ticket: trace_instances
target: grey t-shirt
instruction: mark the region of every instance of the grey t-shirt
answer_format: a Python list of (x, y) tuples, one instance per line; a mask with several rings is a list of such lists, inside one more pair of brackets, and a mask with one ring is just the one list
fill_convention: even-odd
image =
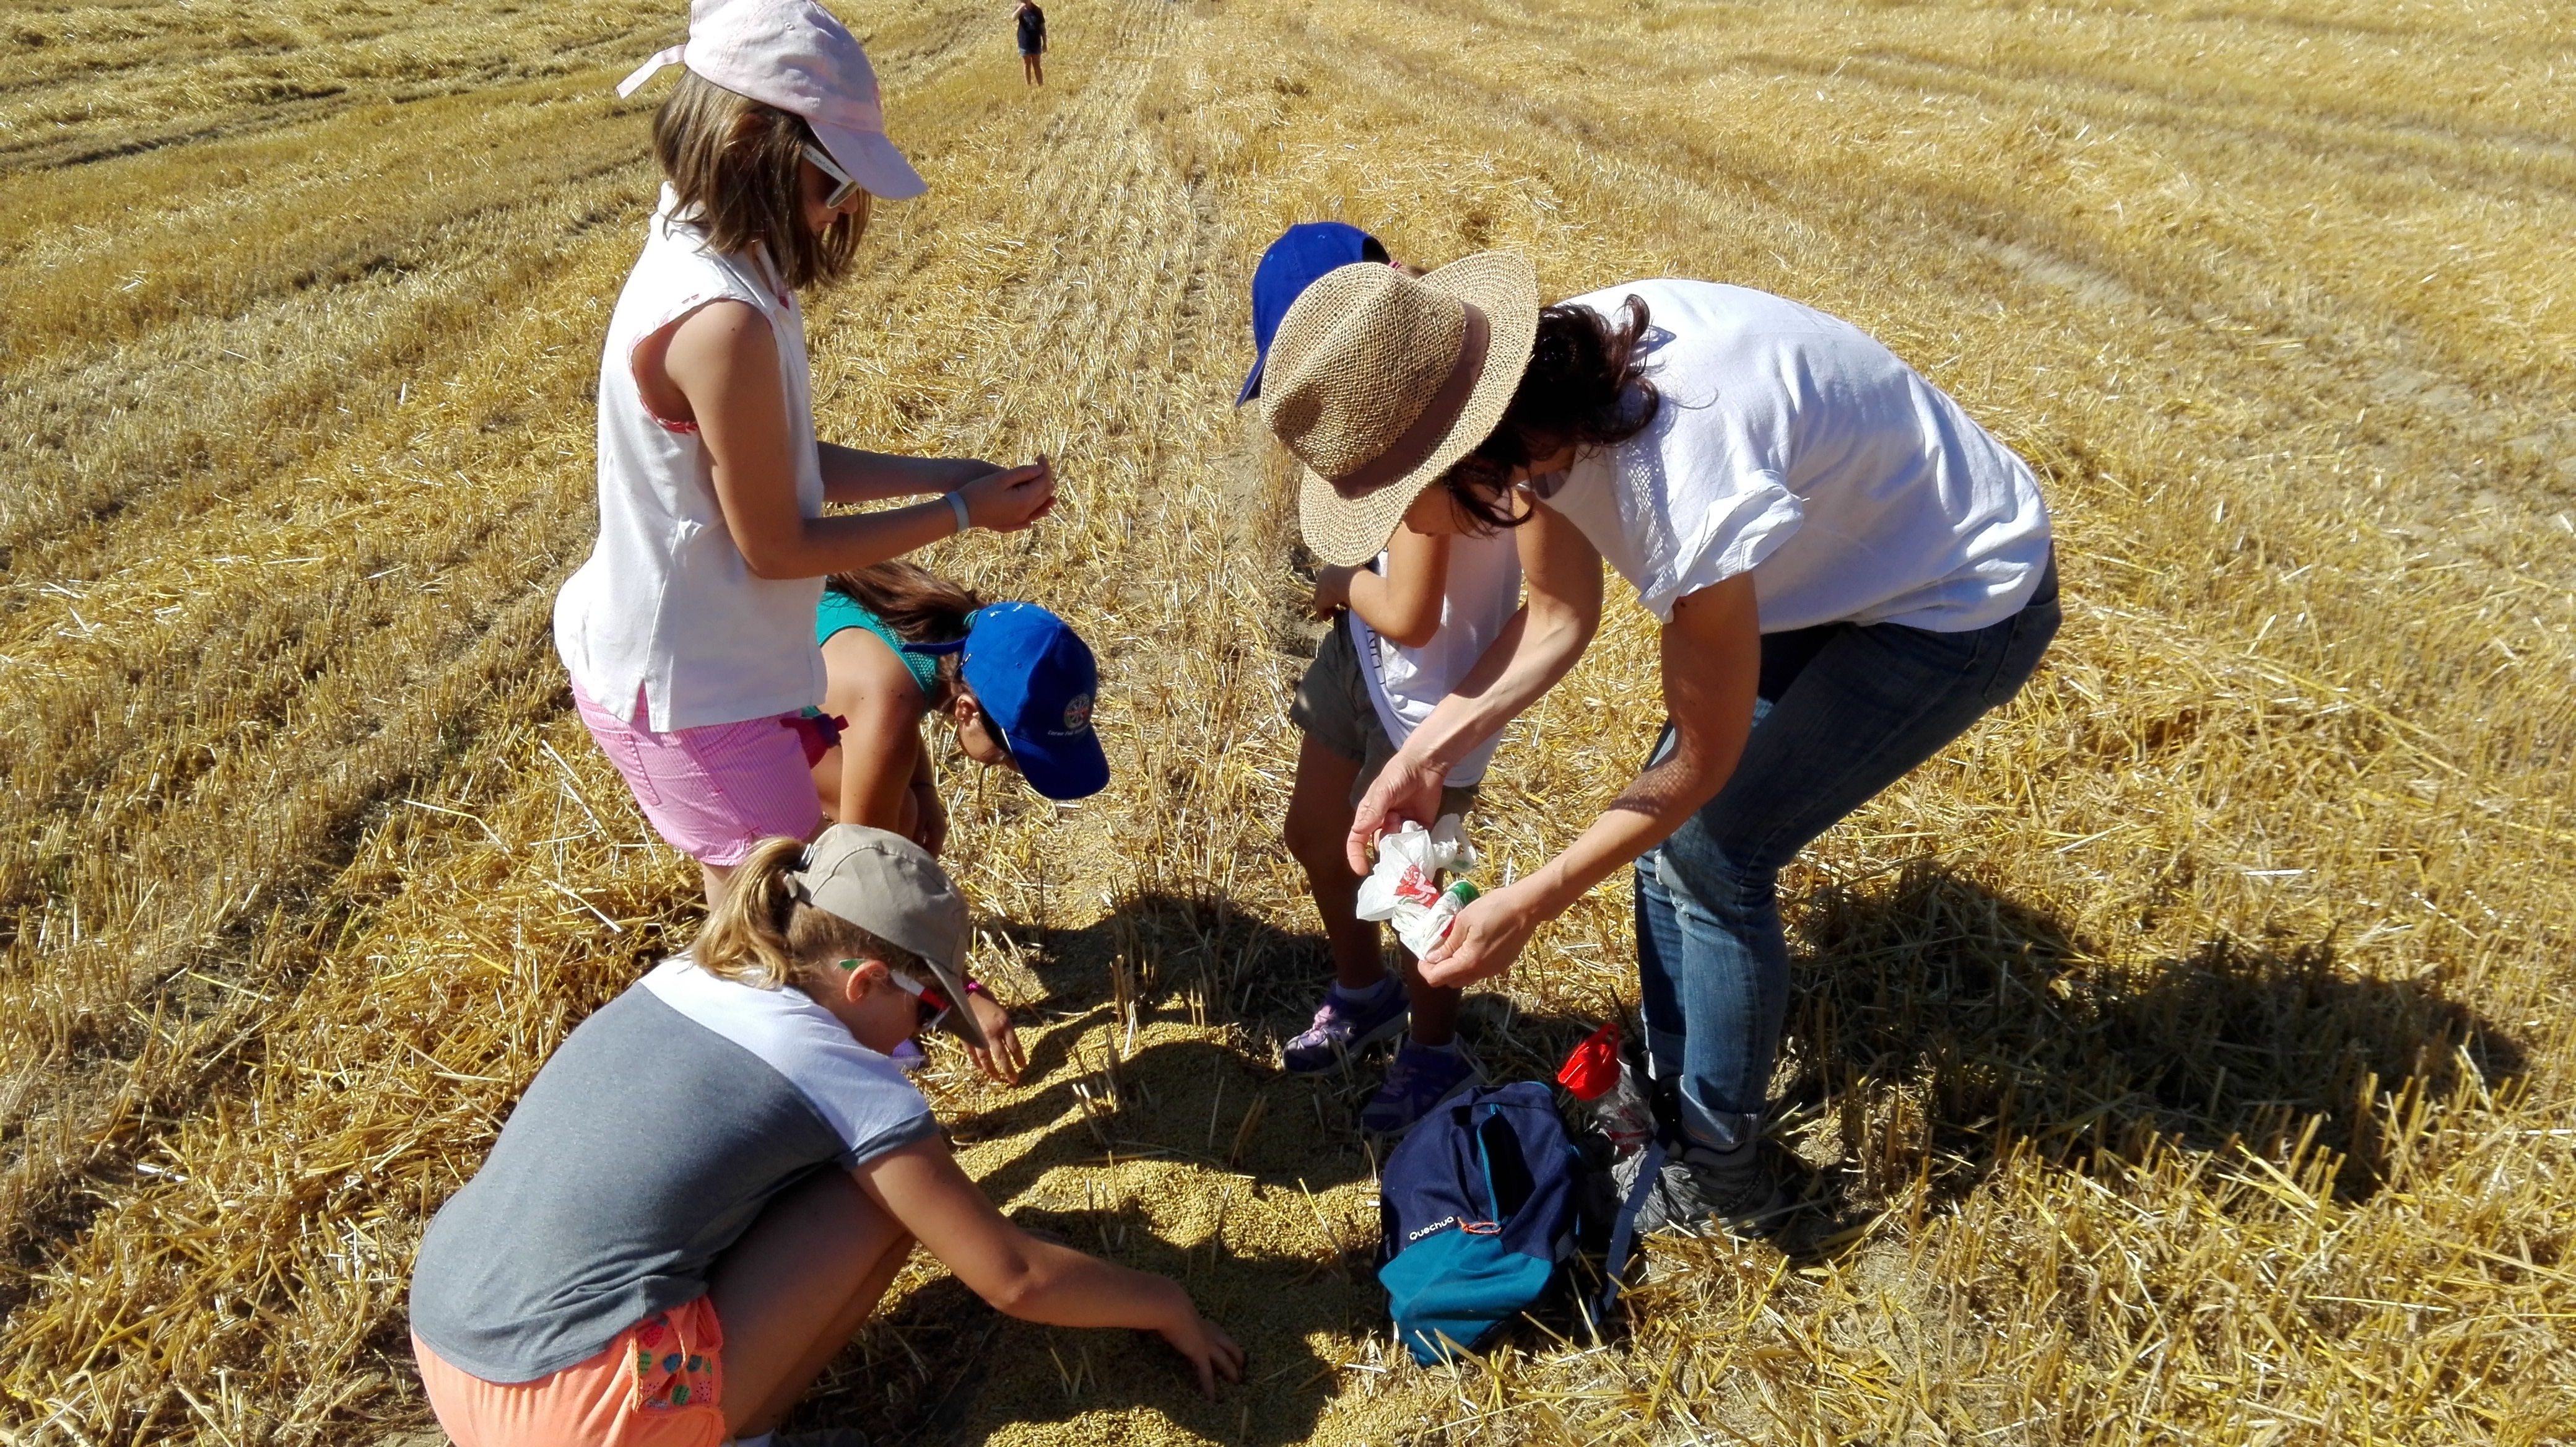
[(795, 989), (764, 990), (705, 974), (684, 955), (666, 962), (575, 1029), (533, 1079), (480, 1171), (437, 1213), (417, 1253), (411, 1295), (412, 1330), (447, 1363), (490, 1383), (526, 1383), (593, 1356), (639, 1320), (703, 1295), (711, 1263), (746, 1231), (772, 1197), (822, 1166), (853, 1166), (933, 1134), (936, 1125), (924, 1099), (890, 1060), (858, 1044), (838, 1019)]

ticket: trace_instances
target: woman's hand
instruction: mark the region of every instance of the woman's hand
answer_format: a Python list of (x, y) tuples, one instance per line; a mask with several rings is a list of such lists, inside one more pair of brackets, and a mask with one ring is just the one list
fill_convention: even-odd
[(992, 472), (966, 483), (955, 491), (965, 501), (971, 526), (1010, 533), (1026, 528), (1049, 512), (1056, 493), (1050, 462), (1042, 455), (1035, 463), (1005, 471)]
[(1415, 758), (1400, 750), (1385, 764), (1356, 808), (1347, 840), (1347, 859), (1354, 871), (1365, 875), (1371, 868), (1370, 854), (1378, 837), (1397, 830), (1406, 821), (1421, 822), (1426, 828), (1437, 821), (1447, 767)]
[(1220, 1374), (1229, 1382), (1240, 1383), (1244, 1353), (1218, 1326), (1198, 1314), (1183, 1289), (1172, 1283), (1172, 1292), (1180, 1299), (1173, 1323), (1156, 1329), (1160, 1336), (1192, 1363), (1204, 1395), (1212, 1400), (1217, 1397), (1216, 1378)]
[(934, 857), (942, 852), (948, 833), (948, 817), (935, 783), (915, 782), (910, 786), (917, 819), (913, 840)]
[(1318, 574), (1309, 605), (1311, 616), (1319, 620), (1329, 619), (1339, 610), (1349, 605), (1352, 578), (1362, 569), (1353, 565), (1333, 565), (1323, 568)]
[(1426, 984), (1455, 989), (1506, 971), (1517, 960), (1544, 913), (1532, 908), (1519, 884), (1478, 896), (1452, 918), (1447, 933), (1420, 962), (1419, 973)]
[(991, 1079), (1006, 1084), (1017, 1084), (1026, 1066), (1026, 1054), (1007, 1011), (988, 995), (977, 991), (969, 991), (965, 1003), (990, 1044), (990, 1049), (970, 1047), (970, 1052), (978, 1067)]

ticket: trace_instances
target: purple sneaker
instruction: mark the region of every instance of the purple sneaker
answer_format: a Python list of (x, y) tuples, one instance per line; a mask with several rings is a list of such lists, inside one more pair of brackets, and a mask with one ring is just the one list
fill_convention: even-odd
[(1373, 1002), (1353, 1003), (1335, 989), (1329, 991), (1308, 1029), (1288, 1042), (1281, 1054), (1282, 1068), (1291, 1073), (1312, 1073), (1340, 1067), (1349, 1057), (1373, 1043), (1392, 1037), (1404, 1028), (1410, 1015), (1402, 987), (1389, 983)]
[(1409, 1039), (1399, 1047), (1382, 1086), (1360, 1112), (1359, 1123), (1364, 1133), (1388, 1137), (1401, 1136), (1427, 1115), (1455, 1097), (1483, 1083), (1480, 1068), (1461, 1051), (1436, 1050), (1415, 1045)]

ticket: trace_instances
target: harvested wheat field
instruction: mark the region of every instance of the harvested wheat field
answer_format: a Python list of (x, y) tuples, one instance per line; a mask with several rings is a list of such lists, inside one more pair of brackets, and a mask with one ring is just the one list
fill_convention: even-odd
[[(1021, 1222), (1184, 1281), (1251, 1352), (1245, 1386), (1204, 1404), (1159, 1343), (1012, 1323), (919, 1259), (799, 1417), (891, 1442), (2543, 1442), (2576, 1438), (2576, 634), (2575, 6), (2462, 0), (1732, 6), (1669, 0), (1057, 0), (1047, 89), (1023, 90), (1002, 9), (947, 0), (838, 0), (884, 77), (892, 128), (934, 190), (880, 211), (857, 279), (808, 308), (824, 434), (879, 449), (1057, 458), (1065, 498), (1036, 531), (935, 547), (930, 565), (1066, 613), (1102, 648), (1112, 789), (1063, 810), (950, 758), (954, 868), (980, 912), (978, 968), (1019, 1011), (1037, 1069), (1014, 1091), (937, 1052), (928, 1087), (970, 1172)], [(557, 1040), (697, 924), (695, 868), (656, 841), (575, 717), (547, 632), (551, 595), (592, 538), (592, 393), (602, 330), (654, 196), (647, 92), (620, 103), (614, 81), (683, 28), (677, 3), (14, 3), (0, 32), (0, 808), (0, 1443), (435, 1442), (404, 1334), (410, 1253)], [(2025, 695), (1820, 843), (1786, 884), (1797, 977), (1773, 1134), (1808, 1164), (1807, 1208), (1778, 1246), (1656, 1242), (1623, 1341), (1521, 1336), (1480, 1362), (1423, 1370), (1392, 1346), (1370, 1273), (1375, 1169), (1351, 1122), (1373, 1080), (1284, 1078), (1270, 1062), (1326, 977), (1320, 935), (1276, 832), (1297, 742), (1285, 705), (1312, 642), (1285, 468), (1240, 413), (1250, 263), (1282, 224), (1335, 215), (1373, 228), (1408, 260), (1525, 247), (1550, 297), (1671, 272), (1778, 290), (1872, 329), (2035, 462), (2057, 512), (2068, 626)], [(1534, 866), (1621, 786), (1658, 722), (1650, 619), (1619, 601), (1583, 667), (1516, 726), (1486, 791), (1487, 875)], [(1470, 996), (1469, 1040), (1497, 1076), (1536, 1075), (1634, 990), (1624, 876), (1540, 936), (1513, 977)]]

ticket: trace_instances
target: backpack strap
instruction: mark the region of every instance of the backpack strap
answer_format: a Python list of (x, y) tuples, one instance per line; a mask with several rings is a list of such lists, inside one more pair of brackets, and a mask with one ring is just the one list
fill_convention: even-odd
[(1608, 1321), (1615, 1306), (1626, 1261), (1634, 1243), (1635, 1221), (1647, 1195), (1658, 1178), (1664, 1158), (1664, 1146), (1660, 1140), (1649, 1140), (1637, 1176), (1615, 1212), (1612, 1232), (1604, 1262), (1605, 1283), (1595, 1303), (1595, 1331)]
[[(1481, 1222), (1460, 1221), (1461, 1229), (1473, 1234), (1498, 1234), (1508, 1222), (1500, 1210), (1499, 1195), (1494, 1186), (1490, 1154), (1481, 1128), (1471, 1128), (1470, 1135), (1475, 1144), (1478, 1165), (1486, 1193), (1489, 1211), (1493, 1212), (1493, 1219)], [(1488, 1102), (1485, 1106), (1485, 1118), (1489, 1121), (1502, 1112), (1500, 1106)]]

